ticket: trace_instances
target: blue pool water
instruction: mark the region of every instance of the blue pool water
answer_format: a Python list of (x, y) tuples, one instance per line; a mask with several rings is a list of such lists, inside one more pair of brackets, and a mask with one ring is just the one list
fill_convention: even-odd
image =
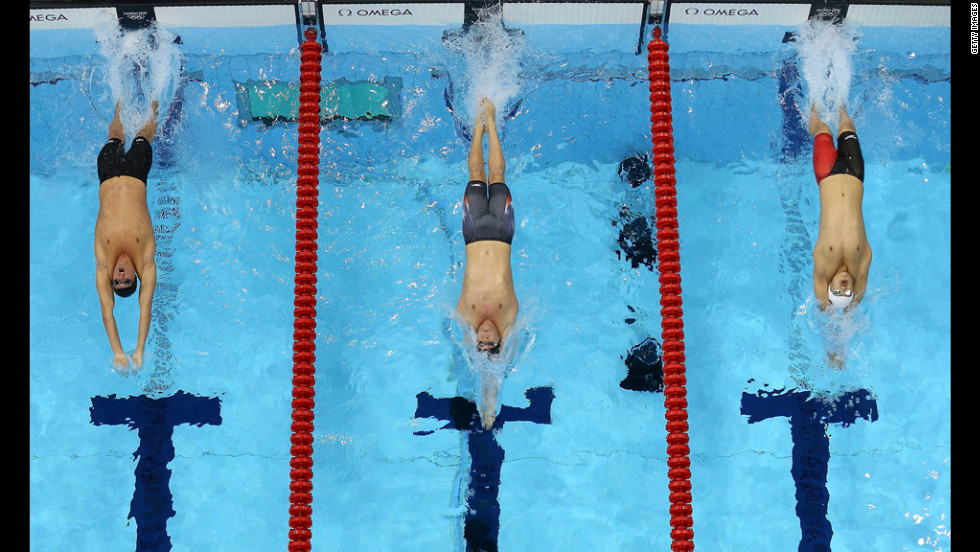
[[(621, 159), (650, 149), (646, 58), (636, 54), (634, 26), (595, 26), (579, 44), (560, 26), (526, 27), (514, 93), (508, 92), (502, 134), (518, 221), (512, 260), (522, 315), (500, 396), (503, 425), (493, 433), (457, 430), (446, 417), (448, 398), (476, 399), (479, 378), (461, 351), (462, 331), (453, 318), (464, 259), (460, 224), (469, 98), (481, 85), (465, 85), (467, 65), (442, 43), (442, 28), (347, 29), (329, 36), (323, 80), (402, 78), (401, 114), (390, 122), (334, 121), (321, 132), (313, 550), (466, 550), (476, 518), (496, 523), (499, 550), (668, 550), (670, 545), (663, 394), (624, 388), (632, 350), (660, 333), (658, 276), (623, 232), (653, 225), (653, 184), (631, 188), (616, 174)], [(834, 550), (950, 550), (950, 29), (863, 28), (857, 45), (849, 101), (868, 164), (864, 210), (874, 257), (867, 299), (853, 321), (845, 370), (827, 367), (825, 335), (831, 323), (813, 309), (810, 258), (819, 210), (802, 120), (793, 114), (804, 87), (782, 28), (670, 26), (670, 36), (690, 425), (695, 544), (699, 550), (811, 550), (822, 539)], [(180, 29), (184, 69), (178, 113), (157, 141), (147, 194), (157, 233), (159, 280), (144, 370), (127, 378), (113, 371), (95, 289), (92, 233), (98, 207), (95, 163), (113, 108), (103, 61), (91, 31), (32, 31), (30, 220), (32, 272), (48, 275), (55, 285), (31, 286), (30, 464), (32, 549), (130, 550), (156, 520), (175, 550), (276, 550), (287, 546), (297, 127), (289, 123), (239, 125), (234, 82), (299, 79), (295, 26), (238, 29)], [(136, 303), (119, 299), (115, 313), (127, 352), (136, 340)], [(488, 495), (470, 482), (474, 463), (493, 476), (491, 506), (473, 507)], [(133, 514), (130, 501), (150, 495), (162, 501), (157, 508)], [(167, 470), (139, 471), (153, 458), (164, 458)], [(154, 426), (149, 412), (162, 412), (167, 421)]]

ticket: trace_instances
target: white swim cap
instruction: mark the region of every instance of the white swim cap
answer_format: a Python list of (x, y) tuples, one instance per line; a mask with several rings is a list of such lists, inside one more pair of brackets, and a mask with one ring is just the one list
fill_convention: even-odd
[(828, 298), (832, 306), (839, 308), (843, 310), (850, 305), (853, 299), (853, 292), (850, 296), (839, 295), (835, 295), (831, 289), (831, 285), (828, 285)]

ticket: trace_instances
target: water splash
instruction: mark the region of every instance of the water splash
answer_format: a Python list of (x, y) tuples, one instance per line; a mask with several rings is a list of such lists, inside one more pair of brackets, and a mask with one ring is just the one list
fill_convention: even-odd
[(856, 29), (845, 24), (834, 24), (826, 21), (810, 20), (799, 27), (795, 47), (800, 65), (800, 72), (803, 78), (805, 95), (818, 106), (822, 120), (836, 120), (839, 107), (847, 105), (853, 73), (852, 59), (859, 35)]
[(534, 334), (528, 326), (528, 316), (523, 308), (505, 340), (502, 344), (499, 356), (491, 358), (476, 351), (477, 334), (474, 328), (453, 309), (447, 313), (443, 330), (453, 349), (453, 361), (450, 367), (450, 378), (457, 381), (457, 395), (471, 398), (481, 411), (486, 405), (489, 409), (499, 412), (499, 398), (505, 378), (517, 371), (516, 363), (518, 359), (528, 353), (534, 344)]
[(182, 53), (179, 48), (176, 35), (155, 23), (146, 29), (122, 30), (113, 17), (96, 26), (93, 30), (100, 52), (106, 63), (107, 81), (113, 107), (117, 104), (122, 104), (120, 116), (127, 133), (134, 133), (150, 118), (150, 105), (153, 100), (159, 102), (159, 113), (166, 113), (178, 87), (181, 75)]
[(799, 315), (804, 319), (810, 330), (806, 338), (809, 343), (807, 347), (811, 352), (812, 362), (804, 366), (797, 382), (800, 387), (813, 392), (815, 396), (834, 398), (842, 394), (869, 387), (868, 378), (870, 370), (866, 347), (871, 331), (871, 323), (865, 300), (859, 308), (844, 312), (831, 308), (821, 311), (815, 296), (810, 295), (801, 307)]
[(521, 88), (522, 64), (528, 53), (523, 33), (505, 27), (499, 12), (495, 10), (485, 10), (476, 21), (462, 32), (446, 35), (445, 42), (446, 47), (462, 66), (454, 73), (454, 87), (463, 120), (472, 122), (479, 110), (479, 102), (482, 97), (488, 97), (497, 107), (497, 114), (500, 118), (511, 103), (517, 98)]

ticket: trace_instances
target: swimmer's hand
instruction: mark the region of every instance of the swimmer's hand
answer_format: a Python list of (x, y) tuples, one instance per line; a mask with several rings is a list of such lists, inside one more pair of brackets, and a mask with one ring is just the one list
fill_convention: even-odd
[(500, 388), (500, 381), (491, 378), (491, 380), (482, 382), (483, 389), (482, 394), (482, 399), (480, 402), (480, 415), (483, 428), (488, 431), (493, 427), (496, 417), (498, 402), (497, 394)]
[(112, 365), (112, 371), (117, 372), (126, 377), (139, 371), (142, 366), (142, 353), (137, 353), (133, 352), (128, 355), (122, 353), (114, 354)]
[(114, 370), (125, 369), (127, 368), (129, 363), (129, 359), (125, 353), (117, 352), (119, 353), (114, 353), (112, 364)]
[(496, 415), (496, 404), (491, 401), (484, 401), (480, 411), (480, 415), (482, 423), (484, 429), (489, 431), (492, 427), (495, 421)]
[(131, 359), (125, 353), (116, 353), (113, 358), (111, 370), (127, 377), (130, 375), (131, 369)]

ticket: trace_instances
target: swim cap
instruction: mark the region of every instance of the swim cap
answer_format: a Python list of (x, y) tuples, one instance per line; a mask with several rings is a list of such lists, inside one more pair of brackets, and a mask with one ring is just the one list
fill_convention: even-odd
[(835, 295), (831, 289), (831, 285), (828, 284), (828, 298), (832, 306), (839, 308), (843, 310), (850, 305), (853, 299), (853, 292), (851, 296)]
[(138, 280), (134, 277), (132, 282), (130, 286), (123, 288), (113, 288), (114, 293), (120, 297), (126, 298), (133, 294), (137, 290), (138, 284)]
[(477, 348), (478, 352), (485, 354), (490, 358), (496, 358), (499, 354), (501, 350), (501, 344), (499, 341), (495, 346), (490, 348), (484, 349)]

